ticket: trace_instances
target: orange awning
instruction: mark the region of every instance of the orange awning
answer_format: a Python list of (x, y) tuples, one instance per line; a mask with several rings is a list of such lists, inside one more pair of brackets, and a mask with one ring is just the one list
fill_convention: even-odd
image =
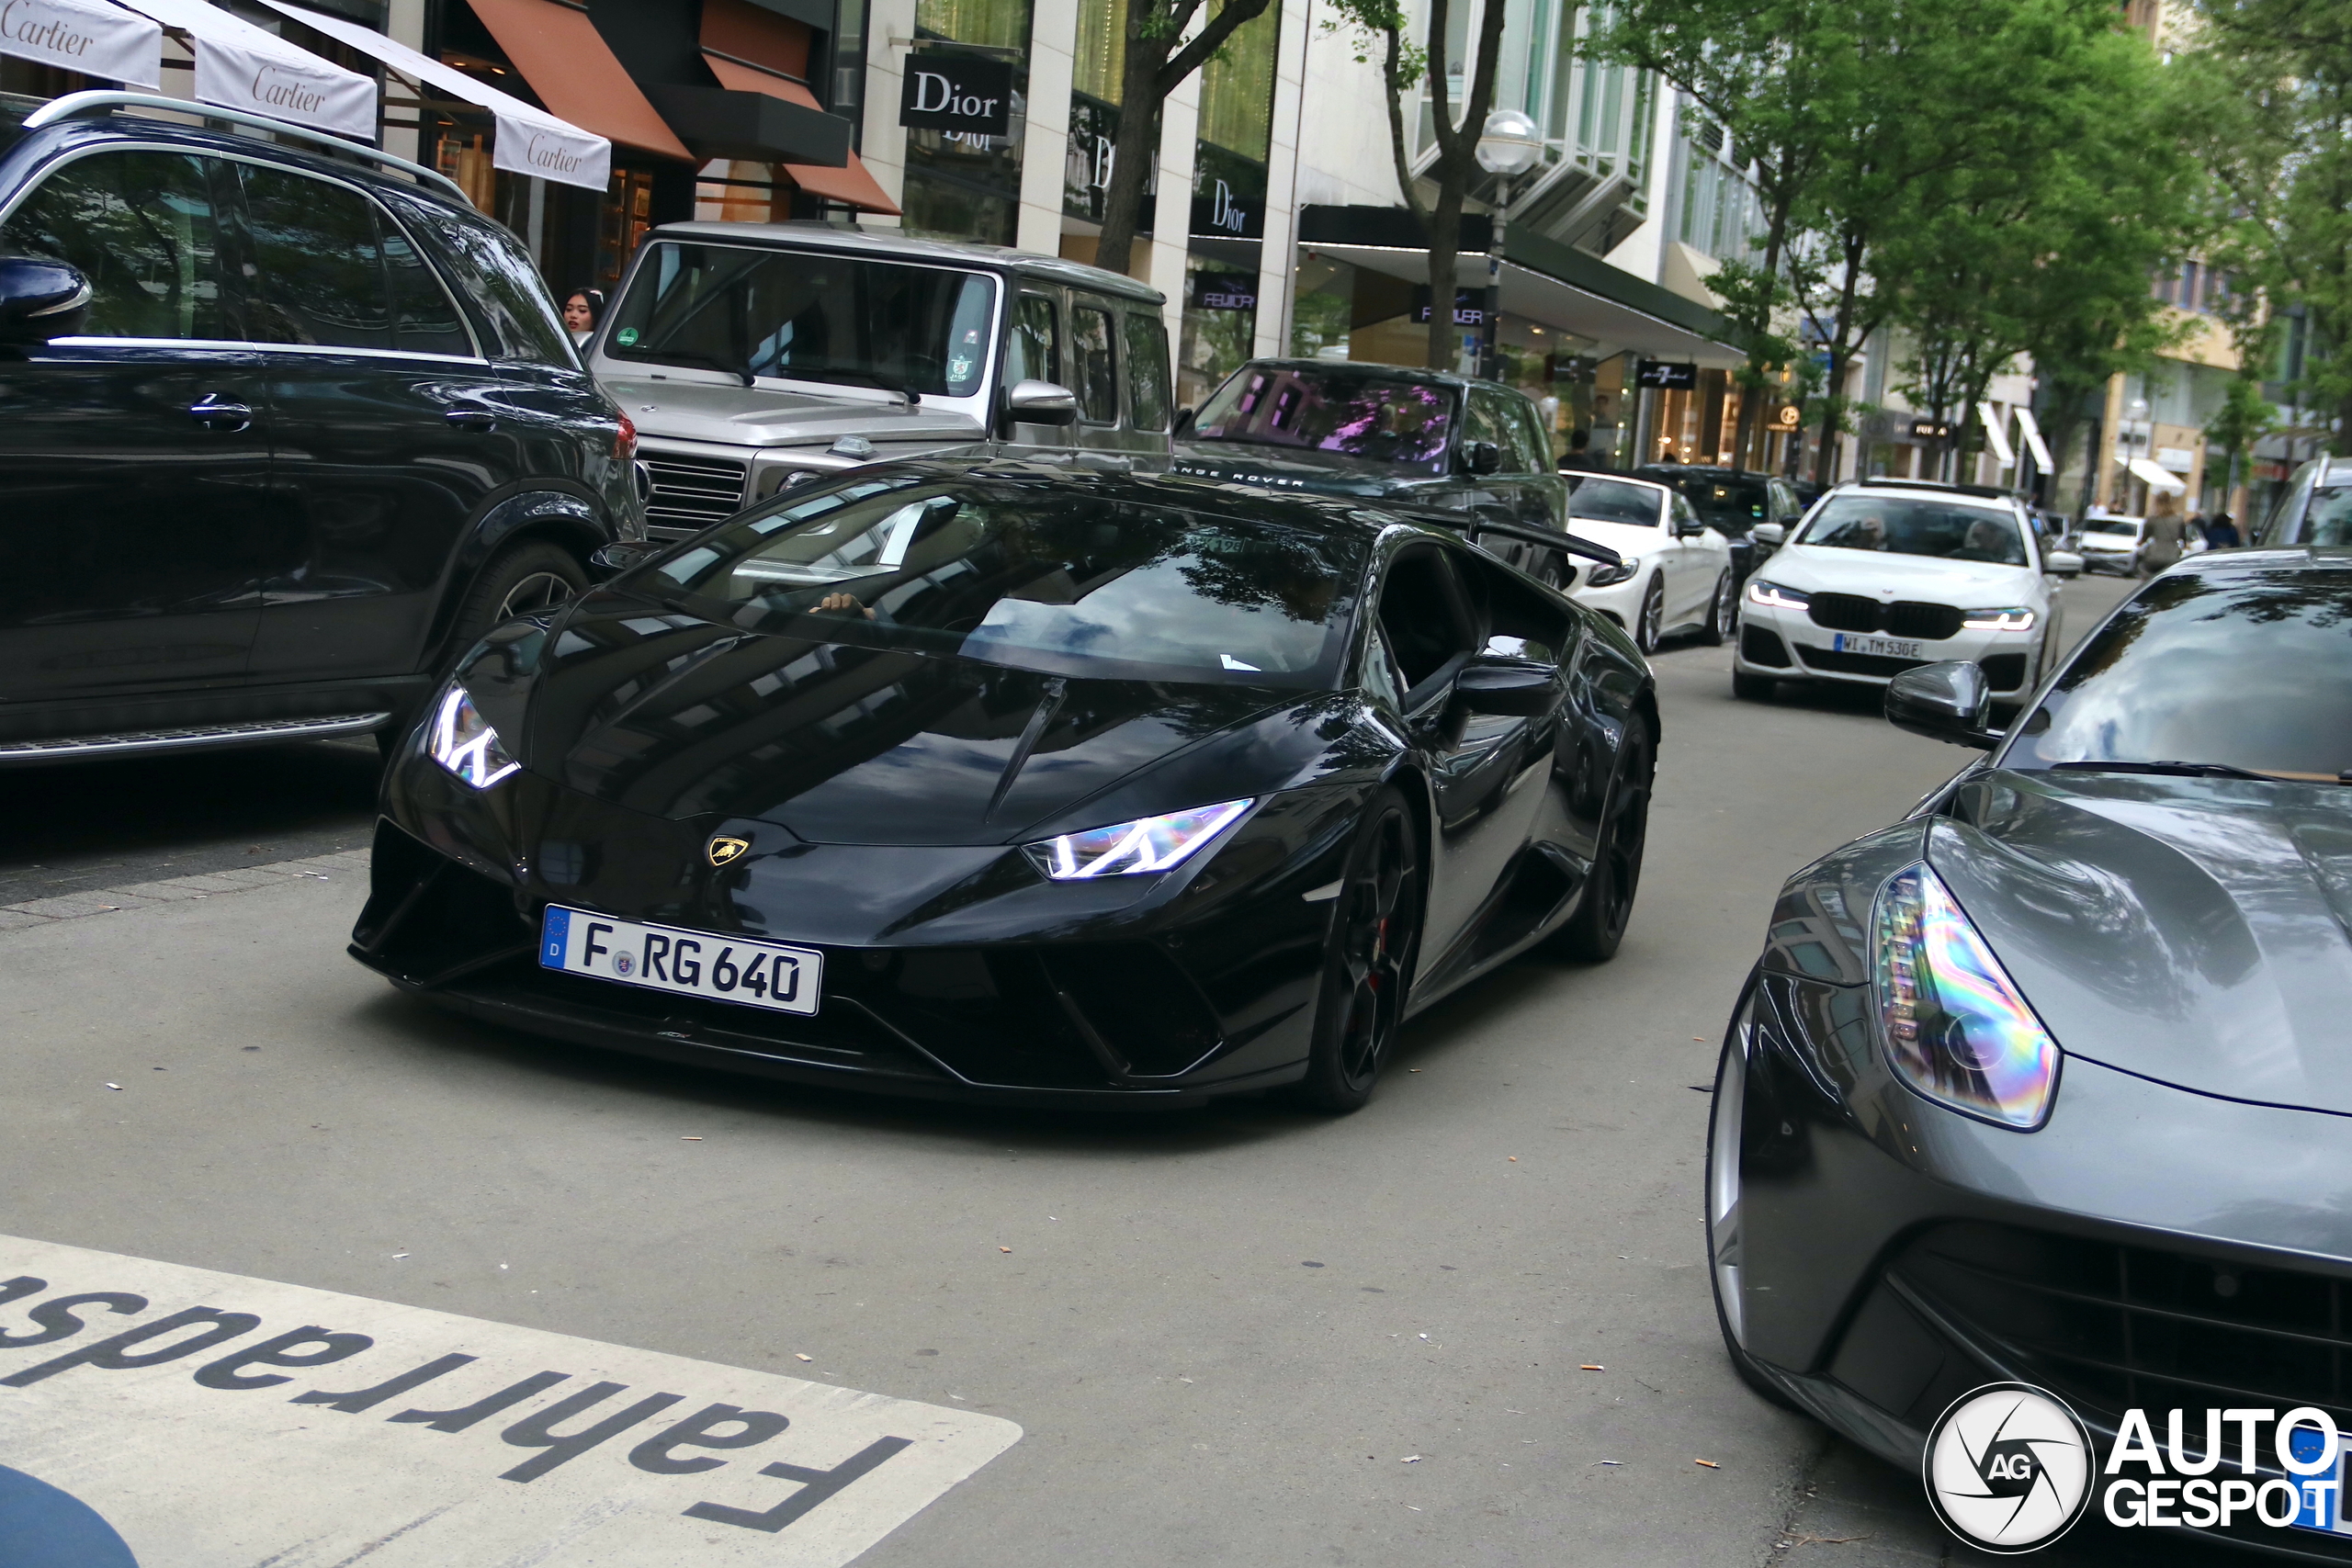
[[(787, 164), (780, 165), (801, 189), (820, 197), (879, 214), (896, 216), (900, 212), (864, 165), (854, 152), (850, 152), (844, 167)], [(761, 93), (821, 113), (821, 107), (803, 84), (706, 50), (704, 59), (728, 90)], [(552, 0), (524, 0), (531, 4), (549, 4)]]
[(551, 114), (622, 145), (687, 163), (696, 162), (614, 55), (585, 12), (555, 0), (469, 0), (472, 9)]

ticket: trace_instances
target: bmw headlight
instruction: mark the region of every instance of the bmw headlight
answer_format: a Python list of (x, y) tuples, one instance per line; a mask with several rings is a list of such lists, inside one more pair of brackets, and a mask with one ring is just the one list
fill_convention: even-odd
[(1805, 609), (1811, 601), (1808, 593), (1761, 579), (1751, 579), (1747, 586), (1746, 596), (1748, 603), (1765, 608), (1796, 610)]
[(1965, 1114), (2016, 1130), (2033, 1131), (2046, 1121), (2057, 1084), (2063, 1055), (1955, 899), (1929, 866), (1918, 863), (1895, 874), (1881, 890), (1874, 905), (1871, 944), (1875, 999), (1890, 1063), (1897, 1075), (1924, 1097)]
[(1244, 813), (1253, 802), (1240, 799), (1185, 811), (1165, 814), (1065, 835), (1023, 847), (1034, 863), (1051, 879), (1059, 881), (1163, 872), (1180, 863)]
[(1964, 610), (1962, 625), (1965, 629), (1985, 631), (2023, 631), (2030, 629), (2036, 622), (2036, 612), (2030, 607), (2004, 607)]
[(1589, 569), (1583, 586), (1594, 588), (1612, 586), (1626, 581), (1634, 576), (1638, 569), (1638, 563), (1622, 557), (1615, 564), (1597, 563)]
[(475, 789), (488, 789), (519, 770), (519, 764), (504, 750), (497, 732), (481, 716), (464, 687), (452, 683), (439, 700), (426, 735), (426, 751), (439, 764)]

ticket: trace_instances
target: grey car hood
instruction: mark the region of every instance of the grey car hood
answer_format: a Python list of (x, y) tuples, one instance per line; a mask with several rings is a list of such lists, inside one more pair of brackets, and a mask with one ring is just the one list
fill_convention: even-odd
[(1929, 831), (1928, 858), (2065, 1052), (2187, 1089), (2253, 1102), (2352, 1113), (2352, 786), (2106, 774), (1996, 772), (1968, 790), (1977, 825), (1939, 819)]
[(863, 399), (853, 393), (836, 399), (794, 390), (682, 379), (604, 378), (602, 383), (644, 435), (748, 446), (829, 446), (842, 435), (860, 435), (882, 446), (910, 442), (926, 449), (980, 439), (986, 434), (978, 423), (954, 410)]

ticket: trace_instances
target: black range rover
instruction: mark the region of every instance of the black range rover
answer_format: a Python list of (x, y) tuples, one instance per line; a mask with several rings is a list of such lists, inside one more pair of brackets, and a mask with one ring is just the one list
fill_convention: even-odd
[[(601, 545), (644, 535), (630, 424), (581, 367), (546, 289), (517, 243), (438, 175), (339, 140), (208, 107), (206, 117), (270, 130), (280, 141), (152, 118), (113, 93), (84, 93), (43, 106), (0, 98), (0, 766), (403, 728), (454, 657), (505, 615), (571, 596)], [(340, 155), (299, 150), (286, 137), (319, 141)]]

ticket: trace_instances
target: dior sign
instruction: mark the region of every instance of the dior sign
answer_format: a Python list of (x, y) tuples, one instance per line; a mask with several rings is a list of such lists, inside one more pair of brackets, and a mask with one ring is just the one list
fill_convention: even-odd
[(911, 55), (908, 62), (902, 85), (900, 124), (908, 128), (937, 130), (957, 134), (963, 139), (1005, 136), (1010, 132), (1014, 69), (1009, 62), (933, 52)]

